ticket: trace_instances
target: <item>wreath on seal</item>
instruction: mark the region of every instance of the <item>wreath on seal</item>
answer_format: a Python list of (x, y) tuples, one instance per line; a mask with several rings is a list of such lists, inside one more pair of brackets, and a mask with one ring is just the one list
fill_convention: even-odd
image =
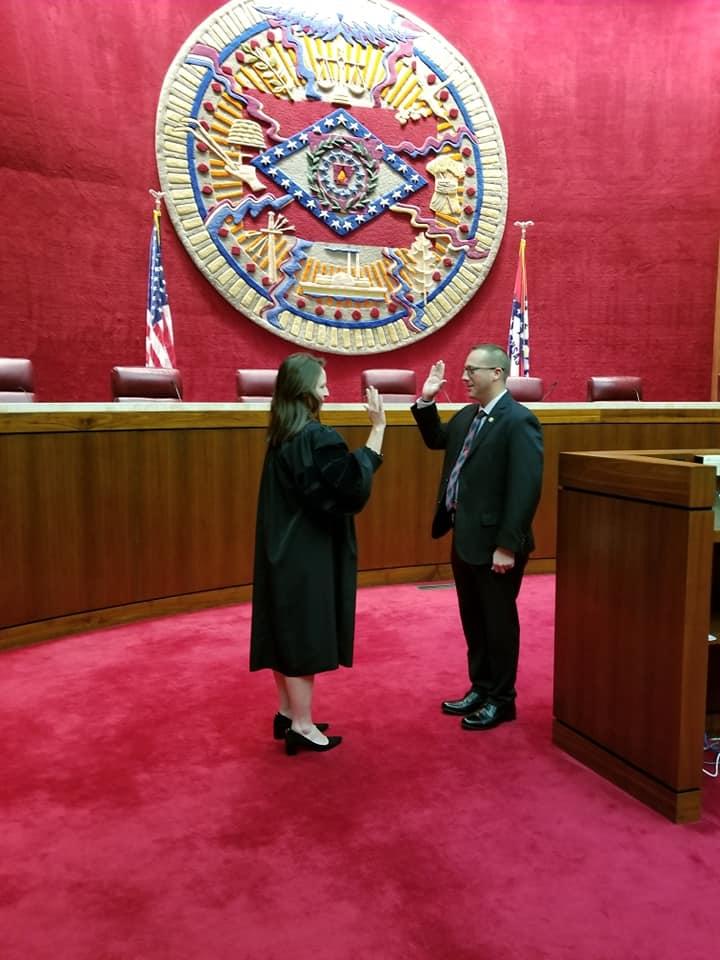
[[(330, 136), (313, 149), (308, 150), (308, 186), (310, 191), (333, 210), (344, 212), (363, 207), (375, 191), (379, 175), (379, 164), (369, 153), (364, 144), (354, 138), (343, 136)], [(358, 188), (356, 196), (347, 199), (328, 189), (321, 176), (323, 160), (332, 162), (332, 156), (344, 151), (350, 153), (355, 161), (362, 169), (365, 175), (362, 186)]]

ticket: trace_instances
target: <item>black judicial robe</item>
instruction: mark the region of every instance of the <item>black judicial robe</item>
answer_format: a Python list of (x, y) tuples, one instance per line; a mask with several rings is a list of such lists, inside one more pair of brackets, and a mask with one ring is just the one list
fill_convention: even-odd
[(370, 496), (373, 475), (383, 459), (366, 446), (351, 453), (341, 436), (334, 430), (311, 419), (298, 434), (276, 448), (269, 448), (264, 462), (258, 502), (254, 570), (250, 670), (270, 668), (288, 676), (304, 676), (352, 665), (357, 571), (357, 554), (353, 515), (362, 509)]

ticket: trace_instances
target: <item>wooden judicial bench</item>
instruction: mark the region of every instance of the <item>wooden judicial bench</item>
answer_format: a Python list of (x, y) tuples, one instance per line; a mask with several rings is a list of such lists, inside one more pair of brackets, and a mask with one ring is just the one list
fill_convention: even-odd
[[(267, 404), (126, 403), (122, 404), (10, 404), (0, 407), (0, 649), (95, 627), (248, 599), (251, 592), (255, 508), (268, 413)], [(450, 578), (448, 540), (432, 541), (429, 532), (442, 456), (424, 448), (408, 407), (389, 407), (384, 465), (377, 475), (371, 503), (358, 518), (360, 583), (370, 584)], [(720, 444), (720, 404), (595, 403), (591, 404), (530, 404), (542, 421), (546, 453), (544, 489), (535, 527), (537, 546), (529, 571), (554, 571), (559, 453), (563, 451), (713, 447)], [(323, 410), (323, 421), (339, 429), (352, 447), (364, 443), (369, 426), (361, 405), (328, 405)], [(457, 407), (441, 404), (441, 415), (448, 417)]]
[(558, 746), (677, 823), (698, 820), (701, 807), (703, 732), (720, 732), (720, 647), (714, 638), (720, 635), (720, 546), (715, 467), (697, 462), (700, 454), (720, 455), (720, 450), (697, 446), (687, 450), (641, 450), (560, 454), (556, 588), (553, 740)]

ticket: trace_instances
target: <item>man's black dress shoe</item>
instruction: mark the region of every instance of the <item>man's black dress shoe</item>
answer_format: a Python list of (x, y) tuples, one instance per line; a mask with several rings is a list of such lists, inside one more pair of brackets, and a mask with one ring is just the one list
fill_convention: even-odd
[(462, 718), (461, 725), (464, 729), (473, 730), (485, 730), (493, 728), (504, 722), (516, 719), (516, 707), (514, 702), (499, 704), (487, 702), (477, 711)]
[(444, 713), (459, 716), (464, 716), (478, 710), (486, 702), (486, 696), (472, 689), (462, 698), (457, 700), (449, 700), (442, 702), (441, 708)]
[[(292, 720), (279, 712), (273, 717), (273, 736), (275, 740), (280, 740), (284, 739), (286, 733), (291, 727)], [(328, 729), (329, 723), (317, 723), (316, 726), (322, 732)]]

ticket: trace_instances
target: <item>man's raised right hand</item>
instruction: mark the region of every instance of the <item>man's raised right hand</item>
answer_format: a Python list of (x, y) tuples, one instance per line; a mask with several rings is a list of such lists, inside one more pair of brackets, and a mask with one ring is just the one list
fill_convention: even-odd
[(447, 381), (445, 378), (445, 366), (444, 361), (437, 361), (431, 368), (430, 372), (422, 388), (422, 396), (423, 400), (428, 401), (434, 400), (437, 394)]

